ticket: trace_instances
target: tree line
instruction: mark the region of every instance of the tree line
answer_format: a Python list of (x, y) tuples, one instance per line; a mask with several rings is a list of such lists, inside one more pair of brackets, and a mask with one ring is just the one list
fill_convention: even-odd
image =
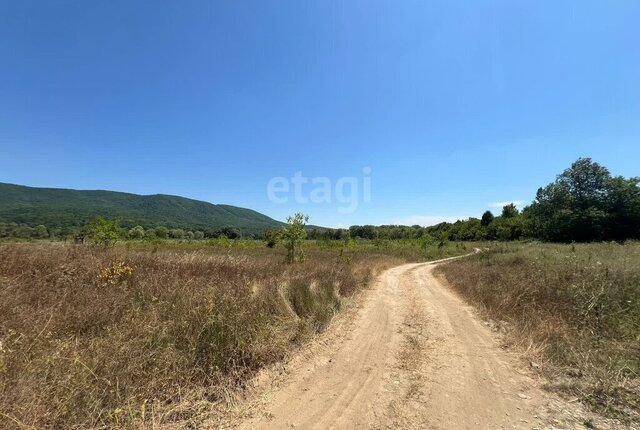
[(320, 229), (310, 232), (309, 238), (327, 240), (349, 237), (363, 239), (413, 239), (454, 240), (515, 240), (527, 238), (558, 242), (621, 241), (640, 238), (640, 177), (613, 176), (608, 169), (588, 158), (581, 158), (556, 177), (555, 181), (537, 190), (535, 200), (520, 212), (514, 204), (505, 205), (498, 216), (487, 210), (480, 218), (471, 218), (453, 223), (441, 223), (430, 227), (389, 225), (377, 226), (369, 225), (353, 226), (348, 229)]
[(156, 239), (184, 239), (188, 240), (213, 239), (225, 237), (229, 239), (238, 239), (244, 237), (261, 239), (262, 235), (254, 234), (243, 235), (242, 229), (235, 227), (225, 227), (213, 229), (197, 230), (190, 230), (179, 228), (168, 228), (164, 226), (153, 227), (146, 229), (139, 225), (129, 228), (122, 226), (118, 219), (109, 219), (98, 217), (84, 227), (48, 227), (44, 225), (31, 226), (27, 224), (9, 223), (0, 223), (0, 238), (38, 239), (75, 240), (82, 241), (85, 237), (89, 237), (97, 226), (109, 229), (111, 236), (115, 236), (119, 239), (151, 240)]
[[(500, 214), (495, 215), (488, 210), (479, 218), (474, 217), (452, 223), (445, 222), (429, 227), (392, 225), (355, 225), (347, 229), (315, 228), (305, 228), (306, 238), (314, 240), (344, 240), (348, 239), (381, 240), (418, 239), (429, 241), (517, 240), (527, 238), (559, 242), (620, 241), (640, 238), (640, 177), (613, 176), (608, 169), (588, 158), (580, 158), (548, 185), (538, 189), (535, 200), (521, 211), (513, 204), (504, 205)], [(0, 238), (12, 237), (30, 239), (73, 239), (81, 241), (99, 231), (109, 231), (108, 236), (117, 239), (179, 239), (193, 240), (224, 237), (229, 239), (250, 238), (266, 240), (267, 246), (274, 246), (281, 233), (280, 229), (267, 230), (260, 234), (244, 234), (238, 227), (229, 227), (194, 230), (161, 226), (145, 228), (139, 225), (127, 228), (121, 226), (119, 222), (99, 217), (86, 227), (50, 228), (44, 225), (33, 226), (13, 223), (0, 223)]]

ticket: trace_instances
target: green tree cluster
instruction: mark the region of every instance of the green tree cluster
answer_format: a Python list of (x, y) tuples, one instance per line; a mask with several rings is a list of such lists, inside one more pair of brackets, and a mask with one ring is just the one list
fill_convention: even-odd
[(581, 158), (576, 161), (550, 184), (538, 190), (535, 200), (525, 213), (532, 224), (533, 235), (549, 241), (577, 242), (608, 240), (640, 239), (640, 178), (625, 178), (621, 176), (613, 177), (606, 168), (588, 158)]
[(56, 232), (50, 232), (46, 226), (42, 225), (38, 225), (34, 227), (25, 224), (11, 223), (0, 223), (0, 238), (38, 239), (43, 239), (51, 237), (53, 233), (58, 233)]

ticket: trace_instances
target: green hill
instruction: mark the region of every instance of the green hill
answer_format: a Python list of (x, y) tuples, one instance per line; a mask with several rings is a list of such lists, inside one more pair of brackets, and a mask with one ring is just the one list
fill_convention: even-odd
[(259, 233), (268, 228), (277, 227), (283, 224), (254, 210), (232, 206), (215, 204), (171, 195), (141, 195), (119, 192), (96, 190), (79, 190), (48, 188), (37, 188), (10, 184), (0, 183), (0, 222), (26, 224), (33, 226), (42, 224), (50, 228), (81, 227), (91, 221), (97, 216), (120, 219), (125, 227), (140, 225), (146, 228), (160, 226), (207, 231), (225, 227), (238, 227), (245, 234)]

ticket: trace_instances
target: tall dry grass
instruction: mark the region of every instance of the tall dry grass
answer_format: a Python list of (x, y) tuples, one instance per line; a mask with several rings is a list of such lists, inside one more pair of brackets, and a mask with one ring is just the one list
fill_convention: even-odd
[(579, 398), (604, 414), (640, 422), (640, 242), (623, 245), (613, 243), (601, 244), (562, 245), (531, 243), (494, 245), (491, 250), (466, 259), (453, 261), (439, 268), (451, 285), (501, 327), (506, 328), (507, 338), (519, 347), (538, 356), (534, 361), (549, 378), (549, 387)]
[(260, 368), (283, 358), (297, 345), (324, 329), (348, 298), (374, 278), (376, 272), (404, 260), (372, 252), (339, 253), (333, 249), (309, 249), (307, 263), (286, 266), (282, 251), (262, 248), (201, 247), (123, 246), (105, 250), (76, 245), (0, 243), (0, 428), (136, 428), (149, 422), (166, 423), (188, 420), (194, 411), (174, 407), (194, 396), (214, 402), (240, 386)]

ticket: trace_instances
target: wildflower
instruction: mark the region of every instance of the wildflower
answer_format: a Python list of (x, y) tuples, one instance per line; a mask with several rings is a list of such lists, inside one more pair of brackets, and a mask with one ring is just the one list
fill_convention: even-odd
[(103, 285), (117, 285), (122, 283), (126, 281), (132, 277), (133, 273), (133, 267), (129, 266), (123, 262), (114, 262), (109, 267), (103, 268), (98, 276), (98, 278)]

